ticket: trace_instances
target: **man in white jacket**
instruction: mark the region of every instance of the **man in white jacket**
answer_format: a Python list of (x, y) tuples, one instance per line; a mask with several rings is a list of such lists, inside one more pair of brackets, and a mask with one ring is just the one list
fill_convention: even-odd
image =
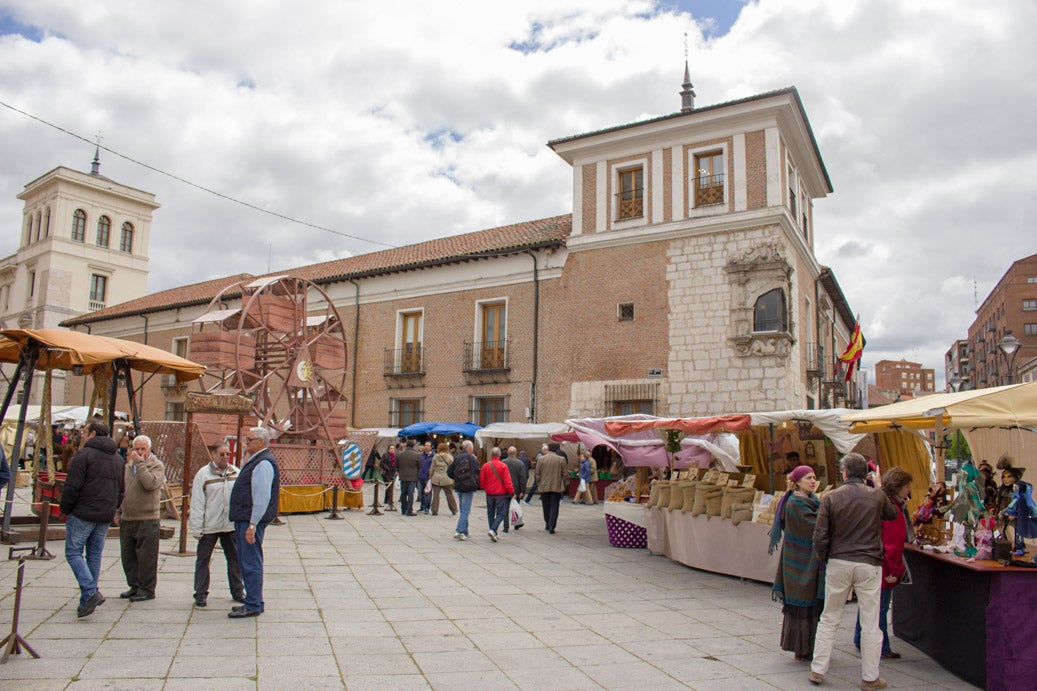
[(209, 566), (212, 553), (218, 539), (225, 554), (229, 587), (234, 601), (244, 604), (245, 596), (243, 580), (235, 543), (234, 527), (228, 516), (229, 500), (239, 469), (230, 463), (231, 453), (227, 444), (220, 444), (212, 448), (213, 460), (198, 472), (193, 480), (189, 517), (189, 528), (192, 535), (198, 540), (194, 584), (194, 600), (197, 607), (206, 607), (210, 581), (210, 571)]

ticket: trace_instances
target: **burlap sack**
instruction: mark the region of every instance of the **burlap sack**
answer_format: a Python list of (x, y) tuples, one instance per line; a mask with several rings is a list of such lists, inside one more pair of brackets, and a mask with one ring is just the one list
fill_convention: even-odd
[(715, 487), (706, 493), (706, 512), (707, 517), (720, 516), (724, 492), (724, 487)]
[(682, 480), (680, 481), (671, 481), (670, 486), (670, 500), (667, 508), (672, 511), (681, 509), (683, 505), (685, 488)]
[(731, 518), (732, 524), (737, 526), (740, 522), (744, 521), (751, 522), (753, 515), (753, 505), (750, 503), (741, 503), (737, 502), (731, 505)]
[(659, 493), (657, 507), (663, 509), (668, 509), (671, 491), (671, 482), (668, 480), (659, 481)]
[(699, 482), (697, 478), (680, 481), (684, 488), (683, 496), (684, 500), (681, 509), (682, 512), (686, 513), (691, 511), (693, 507), (696, 493), (695, 489)]
[(695, 488), (695, 498), (691, 512), (692, 516), (698, 516), (706, 511), (707, 492), (718, 489), (714, 483), (705, 483), (700, 481)]
[(721, 518), (730, 518), (733, 503), (752, 502), (755, 493), (755, 489), (751, 487), (724, 487), (720, 514)]
[(659, 491), (659, 483), (664, 481), (656, 480), (651, 483), (649, 497), (648, 501), (646, 503), (646, 507), (654, 507), (658, 505)]

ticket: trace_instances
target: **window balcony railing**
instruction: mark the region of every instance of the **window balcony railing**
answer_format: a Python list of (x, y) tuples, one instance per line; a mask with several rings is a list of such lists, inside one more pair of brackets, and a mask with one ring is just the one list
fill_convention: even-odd
[(424, 349), (420, 343), (406, 346), (400, 349), (388, 348), (384, 351), (383, 376), (411, 376), (424, 374), (424, 366), (423, 359)]
[(96, 311), (101, 310), (105, 308), (105, 302), (92, 299), (88, 301), (88, 305), (89, 311)]
[(616, 194), (617, 220), (624, 220), (643, 217), (644, 211), (643, 188), (620, 192)]
[(695, 207), (724, 204), (724, 175), (722, 174), (707, 176), (698, 176), (695, 188)]
[(463, 372), (467, 373), (487, 371), (501, 371), (510, 369), (509, 352), (509, 341), (505, 340), (483, 342), (465, 342), (464, 350)]

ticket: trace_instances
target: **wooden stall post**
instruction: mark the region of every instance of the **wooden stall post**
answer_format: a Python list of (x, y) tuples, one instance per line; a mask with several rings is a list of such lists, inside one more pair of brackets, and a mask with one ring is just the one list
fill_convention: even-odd
[(11, 653), (20, 654), (23, 646), (35, 659), (40, 657), (18, 632), (18, 622), (20, 614), (21, 597), (24, 579), (25, 557), (20, 557), (15, 592), (15, 600), (12, 618), (12, 628), (10, 634), (2, 640), (0, 644), (3, 648), (3, 652), (0, 656), (0, 664), (6, 664)]
[(240, 455), (240, 433), (243, 415), (251, 411), (253, 404), (252, 399), (238, 394), (211, 394), (196, 392), (188, 392), (185, 404), (186, 411), (184, 468), (182, 475), (182, 489), (180, 519), (181, 525), (180, 532), (179, 551), (170, 551), (162, 553), (173, 556), (192, 556), (196, 553), (187, 550), (187, 537), (190, 506), (190, 495), (193, 482), (192, 465), (192, 430), (194, 413), (231, 414), (238, 415), (239, 441), (237, 447)]

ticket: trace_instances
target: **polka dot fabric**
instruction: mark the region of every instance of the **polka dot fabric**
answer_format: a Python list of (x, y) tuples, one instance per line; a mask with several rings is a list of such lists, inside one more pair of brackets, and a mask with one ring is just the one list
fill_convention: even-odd
[(605, 515), (610, 544), (614, 547), (625, 548), (647, 548), (647, 532), (645, 528), (611, 515)]

